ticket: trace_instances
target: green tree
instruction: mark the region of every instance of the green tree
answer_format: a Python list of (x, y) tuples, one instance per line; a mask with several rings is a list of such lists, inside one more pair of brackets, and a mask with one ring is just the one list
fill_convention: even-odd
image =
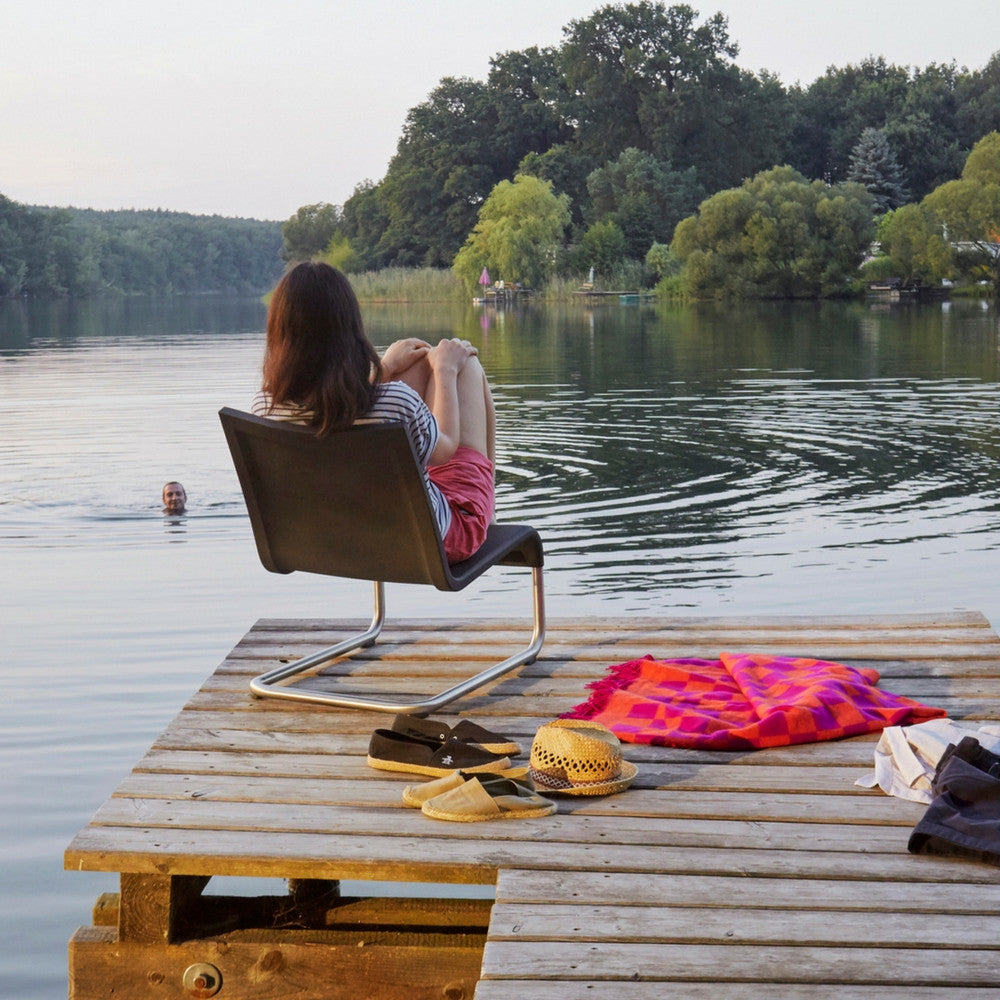
[(676, 273), (676, 262), (671, 254), (669, 244), (654, 243), (646, 254), (645, 261), (648, 268), (655, 274), (658, 279)]
[(355, 186), (353, 193), (344, 203), (341, 213), (343, 234), (347, 237), (357, 257), (359, 270), (375, 270), (387, 263), (379, 251), (388, 224), (388, 218), (380, 200), (380, 187), (368, 179)]
[[(1000, 51), (996, 51), (983, 69), (961, 75), (956, 79), (955, 94), (955, 119), (957, 123), (959, 144), (965, 149), (971, 149), (977, 140), (990, 132), (1000, 128)], [(958, 166), (949, 176), (954, 176), (958, 171)]]
[(27, 220), (28, 209), (0, 194), (0, 298), (22, 294), (27, 279), (28, 265), (24, 242), (24, 232)]
[(738, 188), (720, 192), (701, 204), (698, 214), (682, 221), (675, 231), (670, 254), (681, 263), (680, 287), (690, 298), (802, 298), (842, 294), (848, 289), (873, 235), (872, 198), (859, 184), (826, 185), (819, 181), (810, 182), (790, 167), (777, 167), (759, 174)]
[(589, 217), (595, 221), (606, 220), (614, 222), (624, 237), (624, 255), (634, 259), (642, 259), (654, 241), (667, 241), (678, 222), (697, 208), (705, 193), (698, 183), (695, 170), (676, 171), (650, 154), (629, 147), (613, 162), (592, 172), (587, 181), (590, 202)]
[(530, 153), (542, 153), (572, 137), (572, 129), (558, 110), (565, 97), (565, 88), (558, 64), (558, 53), (556, 49), (532, 47), (522, 51), (507, 52), (491, 58), (487, 86), (496, 107), (496, 129), (492, 138), (496, 149), (504, 151), (504, 166), (512, 170), (515, 163)]
[(962, 77), (954, 63), (946, 64), (932, 64), (922, 70), (913, 71), (904, 99), (881, 126), (903, 169), (908, 186), (918, 200), (945, 181), (956, 176), (973, 141), (987, 130), (981, 130), (968, 141), (962, 138), (959, 120), (961, 105), (959, 88)]
[(977, 269), (988, 276), (993, 285), (995, 294), (1000, 295), (1000, 132), (991, 132), (975, 144), (967, 159), (960, 179), (947, 182), (930, 193), (922, 203), (942, 225), (958, 256), (967, 260)]
[(680, 81), (675, 90), (660, 89), (647, 101), (643, 111), (643, 123), (650, 140), (650, 149), (661, 161), (670, 162), (676, 170), (694, 168), (701, 187), (710, 192), (740, 184), (746, 178), (777, 163), (786, 162), (791, 105), (787, 94), (777, 78), (764, 72), (759, 76), (732, 65), (711, 66), (699, 78)]
[(554, 145), (543, 153), (532, 152), (525, 155), (518, 167), (517, 173), (532, 176), (552, 183), (554, 192), (566, 194), (569, 198), (573, 225), (581, 227), (584, 223), (584, 212), (589, 202), (587, 179), (597, 166), (597, 162), (591, 154), (580, 150), (575, 144), (566, 142)]
[(934, 215), (923, 205), (909, 204), (887, 213), (879, 220), (877, 236), (883, 253), (889, 260), (889, 273), (902, 279), (905, 284), (934, 284), (949, 276), (952, 268), (950, 247), (942, 235), (941, 227)]
[(586, 231), (581, 239), (578, 255), (583, 268), (593, 268), (605, 276), (623, 261), (626, 255), (626, 238), (619, 226), (611, 219), (607, 218), (603, 221), (595, 223)]
[(700, 25), (696, 25), (697, 12), (684, 3), (668, 7), (660, 2), (609, 4), (596, 10), (590, 17), (572, 21), (566, 29), (560, 59), (567, 92), (564, 117), (575, 124), (577, 144), (601, 161), (611, 158), (630, 146), (649, 151), (651, 145), (644, 121), (648, 103), (661, 93), (675, 94), (683, 83), (700, 79), (712, 70), (725, 65), (738, 54), (738, 46), (729, 40), (727, 20), (718, 13)]
[(847, 179), (863, 185), (873, 197), (876, 213), (881, 214), (904, 203), (907, 197), (901, 169), (884, 131), (867, 127), (862, 132), (858, 142), (852, 152)]
[(331, 240), (328, 246), (320, 258), (325, 262), (345, 273), (357, 272), (362, 269), (359, 257), (354, 251), (349, 240), (342, 234), (337, 234)]
[(319, 203), (300, 207), (295, 214), (282, 225), (283, 246), (281, 253), (282, 259), (289, 262), (308, 260), (323, 252), (342, 225), (339, 207), (328, 203)]
[(552, 274), (556, 256), (570, 218), (567, 195), (554, 195), (551, 183), (526, 175), (516, 175), (513, 181), (501, 181), (492, 191), (480, 210), (477, 224), (454, 259), (453, 271), (470, 289), (474, 289), (483, 267), (488, 267), (494, 277), (510, 282), (521, 282), (530, 287), (538, 287)]

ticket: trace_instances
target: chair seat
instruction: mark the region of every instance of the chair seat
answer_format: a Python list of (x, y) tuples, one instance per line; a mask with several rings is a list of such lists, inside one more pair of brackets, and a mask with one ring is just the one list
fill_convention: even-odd
[(486, 539), (480, 549), (469, 558), (459, 563), (445, 564), (446, 572), (452, 583), (451, 590), (457, 591), (462, 589), (494, 565), (540, 567), (543, 563), (543, 552), (540, 536), (533, 527), (522, 524), (508, 524), (493, 523), (488, 528)]

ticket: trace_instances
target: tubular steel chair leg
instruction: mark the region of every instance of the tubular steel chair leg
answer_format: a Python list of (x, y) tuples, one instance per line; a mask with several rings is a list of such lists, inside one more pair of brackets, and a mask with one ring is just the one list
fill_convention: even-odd
[(290, 663), (261, 674), (250, 682), (250, 688), (253, 694), (259, 697), (295, 697), (299, 700), (314, 700), (298, 697), (293, 692), (271, 686), (288, 678), (310, 669), (318, 667), (343, 655), (374, 644), (383, 627), (385, 612), (384, 583), (375, 580), (373, 584), (374, 613), (369, 628), (363, 633)]
[(544, 641), (545, 629), (545, 615), (542, 567), (532, 567), (533, 631), (530, 643), (523, 650), (430, 698), (413, 702), (391, 702), (386, 700), (276, 685), (288, 678), (331, 661), (345, 654), (373, 644), (381, 631), (385, 613), (384, 586), (380, 581), (374, 584), (375, 609), (371, 625), (365, 633), (265, 673), (251, 681), (250, 687), (255, 696), (281, 698), (309, 703), (393, 713), (419, 715), (428, 714), (525, 664), (535, 661)]

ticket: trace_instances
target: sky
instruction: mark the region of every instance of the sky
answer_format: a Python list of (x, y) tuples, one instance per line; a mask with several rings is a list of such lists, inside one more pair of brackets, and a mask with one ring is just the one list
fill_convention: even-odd
[[(460, 0), (143, 0), (0, 0), (0, 194), (23, 204), (103, 209), (159, 209), (283, 221), (305, 204), (345, 202), (359, 182), (383, 178), (409, 109), (425, 100), (443, 76), (487, 78), (491, 55), (532, 46), (559, 46), (564, 27), (604, 6), (597, 0), (505, 0), (494, 5)], [(690, 1), (701, 21), (719, 11), (728, 18), (730, 38), (741, 46), (735, 62), (749, 71), (770, 70), (787, 85), (810, 83), (831, 67), (881, 55), (895, 65), (919, 68), (939, 62), (980, 69), (1000, 47), (998, 0), (968, 0), (951, 8), (937, 0), (828, 0), (820, 5), (797, 0), (719, 0), (714, 5)]]

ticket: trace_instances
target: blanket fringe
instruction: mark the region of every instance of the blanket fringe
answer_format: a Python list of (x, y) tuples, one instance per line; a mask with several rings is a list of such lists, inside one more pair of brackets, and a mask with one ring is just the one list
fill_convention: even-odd
[(618, 690), (627, 687), (636, 680), (640, 673), (642, 663), (655, 658), (648, 654), (644, 658), (609, 667), (607, 677), (589, 683), (585, 686), (593, 692), (586, 702), (574, 707), (562, 714), (559, 718), (571, 718), (585, 720), (591, 720), (606, 709), (611, 696)]

